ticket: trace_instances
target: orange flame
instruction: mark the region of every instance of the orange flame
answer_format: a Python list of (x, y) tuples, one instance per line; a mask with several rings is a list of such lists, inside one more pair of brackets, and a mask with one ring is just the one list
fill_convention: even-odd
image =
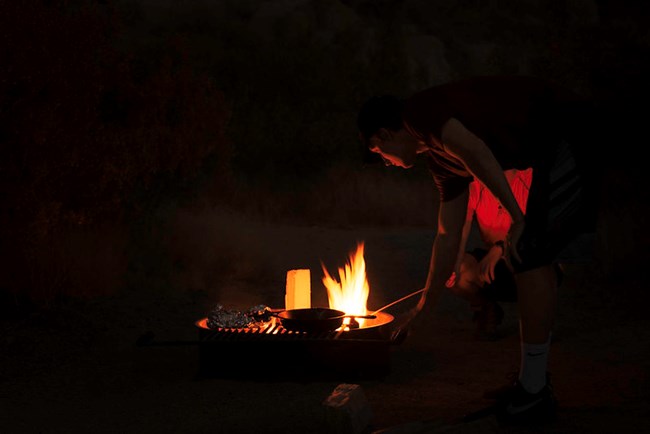
[[(366, 267), (364, 257), (364, 242), (358, 242), (356, 252), (352, 253), (348, 262), (344, 268), (339, 268), (340, 283), (331, 277), (321, 260), (324, 276), (322, 280), (327, 290), (328, 294), (329, 307), (335, 309), (343, 311), (349, 315), (367, 315), (367, 301), (369, 293), (369, 286), (366, 275)], [(364, 319), (357, 319), (362, 326)], [(347, 324), (349, 319), (345, 318)]]

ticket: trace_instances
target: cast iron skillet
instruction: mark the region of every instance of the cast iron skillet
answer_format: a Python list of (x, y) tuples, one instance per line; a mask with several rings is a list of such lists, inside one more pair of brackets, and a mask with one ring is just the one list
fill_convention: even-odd
[(279, 318), (283, 327), (288, 330), (294, 331), (311, 332), (320, 332), (333, 331), (340, 327), (343, 323), (344, 318), (357, 318), (374, 319), (377, 315), (346, 315), (343, 311), (327, 308), (313, 308), (291, 309), (272, 313), (272, 315)]

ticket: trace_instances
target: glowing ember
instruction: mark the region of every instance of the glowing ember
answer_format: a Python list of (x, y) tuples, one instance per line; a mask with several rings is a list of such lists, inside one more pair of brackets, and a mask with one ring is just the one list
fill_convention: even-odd
[[(327, 290), (328, 294), (329, 307), (335, 309), (343, 311), (349, 315), (364, 315), (368, 314), (366, 305), (369, 293), (369, 286), (366, 275), (366, 269), (364, 257), (364, 242), (358, 242), (357, 250), (350, 255), (349, 261), (344, 268), (338, 268), (339, 273), (340, 283), (331, 277), (327, 270), (321, 261), (324, 276), (322, 280)], [(363, 326), (364, 319), (357, 319), (360, 326)], [(351, 319), (347, 318), (344, 321), (347, 325)]]

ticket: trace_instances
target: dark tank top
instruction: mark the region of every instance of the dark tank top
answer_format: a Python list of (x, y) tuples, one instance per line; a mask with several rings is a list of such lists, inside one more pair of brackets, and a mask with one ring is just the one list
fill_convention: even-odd
[(486, 76), (467, 79), (436, 86), (416, 93), (406, 100), (403, 117), (404, 126), (411, 135), (425, 142), (430, 149), (426, 154), (428, 164), (442, 201), (448, 201), (458, 196), (473, 179), (461, 163), (443, 149), (441, 138), (442, 127), (452, 117), (457, 119), (469, 130), (485, 142), (504, 170), (540, 167), (554, 158), (557, 144), (567, 135), (583, 112), (580, 108), (587, 104), (585, 100), (574, 93), (533, 77), (513, 76)]

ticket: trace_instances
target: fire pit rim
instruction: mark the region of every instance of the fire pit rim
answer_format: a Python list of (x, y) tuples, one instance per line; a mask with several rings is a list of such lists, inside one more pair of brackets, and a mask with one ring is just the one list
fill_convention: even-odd
[[(394, 320), (394, 316), (386, 312), (377, 312), (374, 314), (378, 317), (374, 319), (366, 319), (364, 325), (360, 328), (345, 332), (343, 333), (352, 333), (367, 330), (371, 330), (388, 325)], [(231, 328), (215, 329), (207, 327), (207, 317), (203, 317), (194, 322), (195, 326), (200, 329), (211, 331), (220, 330), (225, 331), (229, 330), (236, 331), (248, 330), (250, 328)], [(285, 309), (271, 309), (274, 311), (282, 311)]]

